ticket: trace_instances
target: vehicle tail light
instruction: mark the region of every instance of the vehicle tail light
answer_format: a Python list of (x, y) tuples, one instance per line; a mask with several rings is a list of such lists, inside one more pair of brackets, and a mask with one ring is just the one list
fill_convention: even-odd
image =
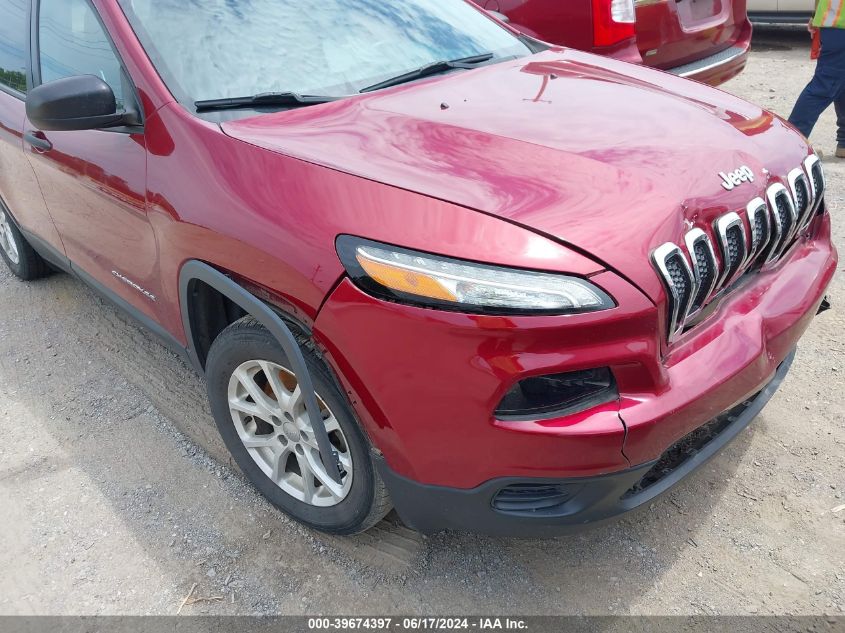
[(601, 47), (613, 46), (635, 37), (636, 33), (635, 23), (636, 19), (634, 0), (592, 0), (594, 32), (594, 47)]

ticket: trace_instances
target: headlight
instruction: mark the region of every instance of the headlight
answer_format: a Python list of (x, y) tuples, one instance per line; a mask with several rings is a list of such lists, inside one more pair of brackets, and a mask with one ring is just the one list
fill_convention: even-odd
[(473, 263), (410, 250), (349, 236), (342, 236), (336, 241), (339, 257), (355, 283), (367, 292), (380, 298), (442, 309), (491, 314), (566, 314), (596, 311), (615, 307), (615, 303), (605, 292), (585, 279), (562, 275)]

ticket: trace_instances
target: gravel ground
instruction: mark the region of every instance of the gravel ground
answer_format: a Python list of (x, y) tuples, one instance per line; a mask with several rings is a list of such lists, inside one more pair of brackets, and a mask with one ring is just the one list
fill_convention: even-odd
[[(842, 273), (832, 287), (834, 309), (817, 319), (805, 337), (789, 378), (752, 427), (708, 466), (642, 513), (585, 534), (552, 540), (505, 540), (447, 533), (424, 539), (389, 518), (372, 534), (342, 540), (313, 533), (287, 520), (256, 495), (232, 466), (213, 427), (201, 381), (179, 361), (78, 282), (62, 274), (34, 284), (19, 284), (3, 268), (0, 275), (0, 430), (7, 441), (0, 443), (0, 580), (0, 614), (175, 614), (195, 583), (194, 598), (181, 609), (183, 614), (423, 613), (606, 614), (845, 614), (845, 512), (830, 511), (843, 502), (845, 451), (845, 346)], [(760, 31), (747, 71), (724, 88), (785, 115), (812, 72), (805, 35), (797, 30)], [(845, 162), (825, 159), (838, 246), (845, 253)], [(830, 156), (835, 148), (833, 111), (826, 113), (812, 141)]]

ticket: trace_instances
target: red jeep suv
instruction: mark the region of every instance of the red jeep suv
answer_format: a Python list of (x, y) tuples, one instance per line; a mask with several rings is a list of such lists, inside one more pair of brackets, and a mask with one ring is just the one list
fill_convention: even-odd
[(751, 45), (752, 27), (747, 14), (746, 0), (474, 0), (478, 4), (523, 33), (557, 45), (563, 45), (665, 70), (677, 75), (698, 80), (713, 85), (720, 85), (740, 73), (745, 66)]
[(0, 0), (0, 252), (14, 275), (29, 281), (57, 268), (74, 274), (114, 301), (204, 374), (216, 423), (239, 468), (270, 501), (306, 525), (337, 534), (366, 530), (394, 506), (407, 524), (425, 532), (451, 527), (499, 534), (546, 535), (609, 518), (643, 505), (696, 469), (750, 423), (787, 373), (798, 340), (821, 307), (836, 265), (821, 164), (799, 133), (765, 110), (703, 85), (583, 52), (550, 48), (509, 29), (466, 0), (192, 0)]

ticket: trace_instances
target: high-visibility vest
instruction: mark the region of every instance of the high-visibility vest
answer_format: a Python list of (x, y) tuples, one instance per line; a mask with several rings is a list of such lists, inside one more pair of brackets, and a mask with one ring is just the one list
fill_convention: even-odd
[(845, 28), (845, 0), (819, 0), (816, 9), (812, 23), (814, 27), (826, 28), (830, 27), (837, 28)]

